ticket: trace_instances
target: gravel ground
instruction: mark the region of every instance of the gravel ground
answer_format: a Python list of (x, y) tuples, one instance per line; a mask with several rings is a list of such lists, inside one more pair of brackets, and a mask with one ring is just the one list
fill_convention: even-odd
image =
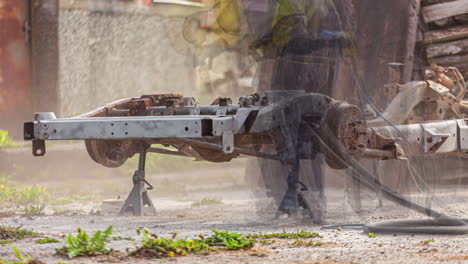
[[(306, 264), (315, 263), (455, 263), (468, 262), (468, 241), (465, 236), (421, 235), (391, 235), (377, 234), (377, 237), (370, 237), (361, 231), (320, 230), (321, 226), (314, 225), (306, 220), (296, 220), (290, 219), (272, 220), (271, 214), (257, 215), (256, 204), (266, 204), (253, 199), (249, 191), (237, 190), (230, 194), (238, 199), (223, 199), (223, 204), (207, 205), (196, 207), (192, 206), (192, 202), (159, 199), (156, 203), (158, 216), (133, 217), (115, 216), (45, 216), (30, 218), (16, 216), (2, 219), (4, 224), (13, 226), (22, 225), (26, 228), (63, 241), (61, 235), (76, 231), (78, 226), (88, 231), (102, 230), (110, 225), (114, 226), (114, 236), (138, 238), (134, 228), (146, 226), (151, 232), (170, 237), (172, 232), (178, 232), (181, 237), (191, 237), (201, 233), (209, 235), (211, 229), (234, 231), (246, 234), (304, 230), (319, 233), (324, 237), (313, 240), (324, 243), (322, 246), (306, 247), (289, 247), (294, 240), (281, 240), (277, 239), (275, 243), (266, 245), (259, 243), (252, 249), (244, 251), (222, 252), (207, 254), (197, 254), (157, 261), (157, 263), (298, 263)], [(14, 243), (23, 252), (49, 263), (64, 261), (68, 263), (85, 263), (108, 262), (131, 263), (149, 263), (146, 259), (128, 259), (118, 260), (100, 257), (90, 258), (79, 258), (71, 260), (53, 256), (54, 252), (62, 244), (34, 244), (35, 238), (28, 238)], [(389, 203), (367, 218), (360, 217), (344, 212), (342, 204), (338, 199), (331, 199), (336, 202), (329, 202), (327, 220), (331, 223), (354, 223), (362, 221), (375, 221), (381, 218), (389, 219), (409, 216), (406, 211)], [(111, 241), (110, 247), (122, 251), (135, 248), (133, 244), (127, 240)], [(0, 245), (0, 256), (5, 259), (14, 259), (10, 245)], [(329, 197), (340, 197), (340, 190), (328, 190)], [(462, 213), (466, 207), (462, 203), (451, 205)], [(426, 244), (422, 241), (435, 240)]]
[[(313, 225), (310, 221), (289, 219), (273, 220), (275, 209), (270, 200), (261, 197), (263, 192), (253, 181), (245, 181), (245, 160), (227, 164), (212, 164), (192, 163), (171, 172), (164, 172), (160, 166), (148, 170), (148, 180), (157, 187), (150, 192), (158, 212), (157, 216), (134, 217), (81, 215), (77, 216), (55, 216), (49, 215), (29, 218), (18, 216), (0, 218), (0, 224), (7, 226), (22, 226), (46, 236), (55, 238), (63, 242), (53, 244), (37, 244), (33, 242), (38, 238), (28, 238), (4, 245), (0, 244), (0, 259), (15, 260), (11, 246), (15, 245), (24, 253), (48, 263), (96, 263), (100, 262), (135, 263), (288, 263), (296, 264), (333, 263), (468, 263), (468, 239), (464, 236), (422, 235), (391, 235), (378, 234), (373, 238), (360, 231), (321, 230), (321, 226)], [(192, 254), (187, 256), (155, 261), (144, 259), (115, 259), (104, 257), (68, 259), (54, 256), (55, 249), (64, 246), (62, 236), (74, 232), (80, 227), (89, 232), (106, 229), (110, 224), (114, 226), (114, 236), (138, 238), (135, 228), (144, 227), (161, 236), (171, 236), (171, 232), (178, 232), (180, 237), (193, 237), (201, 233), (209, 235), (212, 229), (240, 232), (246, 234), (304, 230), (319, 233), (324, 237), (312, 239), (317, 242), (322, 242), (323, 246), (289, 247), (295, 240), (277, 240), (272, 244), (257, 243), (253, 250), (220, 252), (208, 254)], [(0, 163), (6, 169), (7, 164), (23, 164), (25, 169), (17, 170), (13, 180), (23, 185), (41, 184), (50, 190), (61, 189), (65, 190), (74, 185), (82, 195), (101, 192), (102, 199), (126, 195), (129, 189), (130, 176), (125, 173), (100, 168), (93, 164), (82, 149), (71, 148), (55, 149), (61, 146), (51, 146), (49, 155), (42, 159), (27, 159), (30, 155), (29, 149), (19, 149), (5, 153), (7, 158)], [(422, 217), (385, 200), (381, 208), (375, 194), (361, 190), (361, 213), (357, 214), (351, 209), (357, 206), (348, 199), (339, 183), (342, 175), (326, 185), (327, 211), (326, 219), (329, 224), (362, 223), (373, 223), (378, 221), (401, 218), (420, 218)], [(453, 186), (442, 186), (436, 189), (437, 199), (432, 199), (433, 206), (451, 216), (468, 217), (468, 192), (463, 185)], [(109, 246), (123, 252), (136, 246), (128, 240), (112, 240)], [(223, 204), (192, 206), (194, 202), (206, 197), (218, 197)], [(417, 203), (426, 205), (432, 195), (405, 194)], [(96, 206), (88, 204), (77, 209), (88, 211)], [(434, 239), (433, 243), (422, 243)], [(330, 181), (332, 175), (326, 175)]]

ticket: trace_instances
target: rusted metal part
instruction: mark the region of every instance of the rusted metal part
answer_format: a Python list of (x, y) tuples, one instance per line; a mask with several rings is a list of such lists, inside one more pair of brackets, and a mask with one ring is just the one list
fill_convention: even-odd
[(0, 0), (0, 115), (1, 119), (8, 121), (12, 121), (22, 116), (19, 114), (28, 112), (31, 101), (30, 90), (30, 57), (29, 26), (28, 22), (29, 16), (29, 1), (25, 0), (17, 0), (13, 1), (5, 0)]
[(170, 101), (177, 100), (179, 101), (182, 100), (183, 96), (182, 94), (157, 94), (155, 95), (145, 95), (141, 96), (142, 99), (147, 98), (149, 98), (151, 101), (151, 106), (166, 106), (169, 104), (166, 102)]
[(365, 152), (363, 155), (364, 158), (385, 160), (394, 159), (403, 160), (407, 159), (403, 150), (400, 143), (403, 139), (401, 138), (399, 133), (395, 130), (389, 135), (381, 133), (377, 130), (373, 128), (369, 128), (369, 136)]
[(177, 151), (161, 148), (150, 147), (147, 152), (154, 153), (164, 154), (169, 155), (178, 156), (187, 157), (189, 156), (184, 153), (179, 151)]
[(402, 140), (400, 137), (394, 137), (392, 136), (390, 137), (383, 135), (371, 127), (369, 130), (369, 137), (368, 141), (367, 146), (370, 149), (375, 149), (382, 150), (389, 149), (396, 143)]
[[(454, 67), (448, 67), (446, 68), (433, 64), (430, 69), (426, 71), (426, 77), (433, 80), (433, 82), (428, 81), (430, 88), (441, 94), (441, 99), (437, 101), (437, 109), (432, 111), (432, 116), (429, 116), (429, 120), (444, 120), (458, 118), (464, 118), (468, 116), (467, 105), (468, 107), (468, 101), (464, 100), (466, 92), (466, 83), (464, 78), (458, 69)], [(452, 91), (451, 93), (440, 93), (438, 90), (434, 88), (434, 83)], [(443, 116), (444, 112), (440, 109), (446, 110), (447, 114)], [(457, 90), (457, 94), (453, 93)]]
[(223, 97), (219, 97), (217, 98), (210, 104), (213, 105), (226, 106), (230, 104), (232, 104), (232, 100), (231, 98)]
[(192, 104), (194, 98), (185, 98), (180, 94), (158, 94), (156, 95), (144, 95), (139, 98), (128, 98), (115, 101), (104, 106), (84, 114), (75, 117), (77, 118), (92, 117), (129, 116), (127, 115), (138, 116), (143, 116), (149, 114), (147, 110), (151, 107), (158, 106), (167, 106), (167, 101), (172, 101), (176, 100), (178, 106), (183, 106), (187, 105)]
[(129, 102), (129, 115), (132, 116), (141, 116), (146, 115), (148, 106), (151, 106), (151, 99), (149, 98), (144, 98), (142, 99), (136, 99)]
[[(375, 126), (388, 125), (388, 121), (393, 125), (417, 123), (421, 122), (447, 120), (465, 118), (468, 114), (468, 102), (463, 100), (466, 84), (463, 77), (457, 69), (452, 67), (448, 68), (440, 67), (436, 65), (432, 65), (430, 69), (426, 70), (426, 77), (427, 81), (417, 81), (411, 82), (398, 86), (400, 91), (388, 106), (380, 118), (368, 121), (370, 126)], [(452, 89), (459, 92), (455, 95), (451, 93)]]
[[(188, 139), (184, 139), (181, 141), (184, 141), (189, 144), (193, 146), (198, 146), (204, 149), (204, 151), (210, 150), (214, 151), (209, 153), (214, 155), (217, 151), (219, 153), (222, 149), (222, 145), (217, 144), (213, 143), (205, 142), (197, 140)], [(248, 149), (238, 148), (234, 148), (235, 156), (237, 156), (240, 154), (251, 156), (259, 157), (269, 159), (275, 160), (279, 160), (280, 159), (278, 155), (267, 153), (260, 152)]]
[(135, 99), (131, 98), (125, 98), (127, 99), (123, 99), (115, 101), (104, 106), (86, 113), (75, 117), (76, 118), (94, 117), (98, 117), (113, 116), (114, 111), (120, 111), (118, 110), (127, 111), (127, 115), (128, 113), (128, 106), (131, 101)]
[(203, 160), (213, 162), (226, 162), (230, 161), (235, 158), (239, 155), (238, 153), (226, 154), (222, 152), (222, 145), (219, 144), (218, 140), (200, 141), (187, 139), (183, 141), (185, 141), (191, 148), (195, 153), (196, 151), (195, 157), (199, 157)]
[(117, 109), (110, 109), (109, 112), (109, 116), (119, 117), (124, 116), (129, 116), (130, 110), (128, 109), (121, 109), (123, 110)]
[(443, 85), (447, 88), (451, 90), (453, 89), (455, 84), (454, 80), (450, 78), (447, 76), (448, 70), (443, 67), (438, 66), (434, 64), (432, 64), (430, 68), (431, 69), (426, 70), (425, 75), (426, 78), (433, 81)]
[[(334, 169), (343, 169), (349, 167), (351, 161), (346, 158), (351, 157), (358, 159), (364, 154), (369, 134), (363, 112), (355, 106), (344, 102), (333, 102), (329, 107), (325, 114), (325, 116), (322, 120), (321, 131), (321, 138), (333, 153), (331, 153), (325, 149), (326, 161), (329, 166)], [(331, 142), (338, 142), (338, 144), (331, 144)], [(334, 148), (333, 146), (339, 147), (339, 149)]]
[(114, 168), (119, 167), (125, 163), (127, 159), (133, 156), (137, 151), (137, 147), (136, 143), (132, 141), (110, 140), (85, 140), (85, 145), (88, 153), (93, 160), (98, 163), (106, 167)]

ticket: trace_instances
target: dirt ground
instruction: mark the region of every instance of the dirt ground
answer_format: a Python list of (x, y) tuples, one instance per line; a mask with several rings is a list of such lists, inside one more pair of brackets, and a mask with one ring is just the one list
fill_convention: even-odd
[[(155, 169), (148, 175), (149, 180), (157, 186), (151, 194), (159, 215), (141, 217), (80, 214), (75, 216), (53, 215), (26, 217), (19, 215), (1, 218), (1, 223), (6, 226), (22, 226), (27, 229), (40, 233), (41, 237), (54, 237), (61, 243), (43, 244), (35, 244), (36, 237), (16, 241), (12, 244), (0, 245), (0, 259), (15, 260), (12, 245), (18, 247), (24, 254), (28, 254), (47, 263), (95, 263), (102, 262), (135, 263), (287, 263), (295, 264), (378, 263), (468, 263), (468, 241), (467, 236), (380, 234), (373, 238), (361, 231), (321, 230), (322, 226), (314, 225), (309, 220), (285, 219), (273, 219), (275, 210), (268, 199), (264, 198), (243, 179), (245, 162), (229, 164), (218, 164), (205, 167), (198, 165), (171, 172), (162, 172), (154, 173)], [(115, 259), (106, 257), (78, 258), (70, 260), (66, 258), (54, 256), (55, 249), (63, 246), (65, 239), (61, 236), (71, 233), (75, 233), (78, 226), (89, 232), (104, 229), (111, 225), (115, 228), (113, 236), (136, 238), (136, 243), (126, 240), (110, 241), (110, 247), (123, 252), (134, 249), (140, 241), (135, 229), (144, 227), (161, 236), (170, 236), (174, 232), (178, 232), (180, 237), (193, 237), (201, 233), (207, 235), (214, 229), (250, 234), (288, 231), (293, 232), (301, 230), (319, 233), (323, 238), (314, 238), (313, 241), (322, 242), (322, 246), (311, 246), (291, 247), (292, 239), (277, 239), (271, 244), (256, 243), (255, 247), (249, 250), (216, 252), (208, 254), (192, 254), (182, 257), (154, 260), (133, 258)], [(375, 194), (363, 195), (362, 205), (366, 212), (355, 214), (346, 200), (343, 187), (327, 187), (327, 212), (326, 219), (329, 224), (368, 223), (399, 218), (420, 218), (422, 217), (387, 201), (379, 208)], [(68, 188), (73, 185), (90, 193), (101, 190), (100, 200), (124, 196), (129, 190), (129, 175), (119, 176), (113, 173), (96, 178), (102, 171), (94, 171), (90, 177), (85, 177), (57, 175), (41, 176), (37, 179), (20, 177), (22, 183), (41, 183), (51, 190)], [(453, 187), (445, 186), (437, 190), (438, 204), (444, 204), (444, 212), (453, 216), (467, 216), (468, 191), (462, 186)], [(192, 204), (204, 197), (218, 197), (221, 203), (196, 206)], [(99, 201), (95, 200), (85, 205), (79, 205), (83, 211), (99, 208)], [(423, 202), (427, 200), (412, 194), (413, 200)], [(57, 170), (68, 165), (54, 162)], [(50, 160), (44, 159), (40, 166), (45, 167)], [(76, 151), (74, 155), (87, 155), (81, 151)]]
[[(289, 247), (294, 240), (283, 240), (277, 239), (275, 243), (267, 245), (259, 243), (251, 250), (205, 254), (197, 254), (157, 261), (157, 263), (300, 263), (304, 264), (317, 263), (453, 263), (468, 262), (468, 241), (465, 236), (415, 235), (391, 235), (377, 234), (377, 237), (370, 237), (361, 231), (351, 231), (325, 230), (305, 220), (273, 220), (270, 215), (258, 216), (255, 203), (248, 192), (233, 193), (239, 199), (223, 199), (223, 204), (209, 205), (194, 207), (191, 202), (168, 200), (157, 200), (158, 215), (149, 217), (101, 216), (45, 216), (29, 218), (15, 216), (3, 219), (4, 224), (13, 226), (22, 225), (45, 236), (53, 237), (63, 241), (62, 234), (75, 232), (78, 226), (87, 231), (103, 230), (110, 225), (114, 226), (114, 236), (138, 238), (135, 228), (145, 227), (154, 233), (170, 237), (172, 232), (178, 232), (181, 237), (193, 237), (199, 234), (210, 234), (211, 229), (234, 231), (246, 234), (304, 230), (321, 234), (323, 237), (313, 241), (322, 242), (323, 246), (309, 247)], [(109, 262), (132, 263), (149, 263), (146, 259), (132, 259), (114, 260), (100, 257), (69, 259), (53, 256), (55, 248), (59, 248), (62, 244), (34, 244), (35, 238), (28, 238), (14, 243), (23, 252), (48, 263), (55, 263), (62, 261), (69, 263), (86, 263)], [(353, 218), (345, 219), (332, 209), (339, 204), (329, 206), (328, 219), (330, 223), (356, 223), (359, 219)], [(122, 240), (109, 243), (112, 248), (122, 251), (135, 248), (130, 241)], [(0, 256), (5, 259), (14, 259), (10, 245), (1, 245)], [(375, 215), (384, 215), (388, 219), (390, 214), (398, 216), (399, 208), (390, 205), (382, 212)], [(370, 217), (374, 222), (379, 217)], [(435, 240), (427, 244), (422, 241)], [(460, 208), (465, 208), (461, 203)]]

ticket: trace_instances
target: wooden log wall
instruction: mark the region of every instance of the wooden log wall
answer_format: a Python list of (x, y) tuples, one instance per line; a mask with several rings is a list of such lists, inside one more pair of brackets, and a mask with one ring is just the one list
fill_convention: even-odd
[(453, 66), (458, 68), (466, 79), (468, 79), (468, 0), (422, 0), (422, 17), (425, 23), (425, 30), (423, 39), (421, 42), (425, 49), (428, 64), (435, 63), (442, 66)]

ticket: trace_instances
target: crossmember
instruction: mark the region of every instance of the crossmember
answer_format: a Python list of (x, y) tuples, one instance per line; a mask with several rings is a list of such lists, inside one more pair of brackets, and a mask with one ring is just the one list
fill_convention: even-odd
[(58, 140), (74, 140), (97, 139), (140, 139), (163, 138), (200, 138), (210, 136), (221, 136), (228, 131), (233, 131), (234, 127), (234, 118), (231, 116), (224, 117), (212, 116), (138, 116), (136, 117), (104, 117), (82, 118), (67, 118), (38, 120), (26, 124), (24, 129), (31, 132), (27, 133), (30, 137), (25, 139)]

